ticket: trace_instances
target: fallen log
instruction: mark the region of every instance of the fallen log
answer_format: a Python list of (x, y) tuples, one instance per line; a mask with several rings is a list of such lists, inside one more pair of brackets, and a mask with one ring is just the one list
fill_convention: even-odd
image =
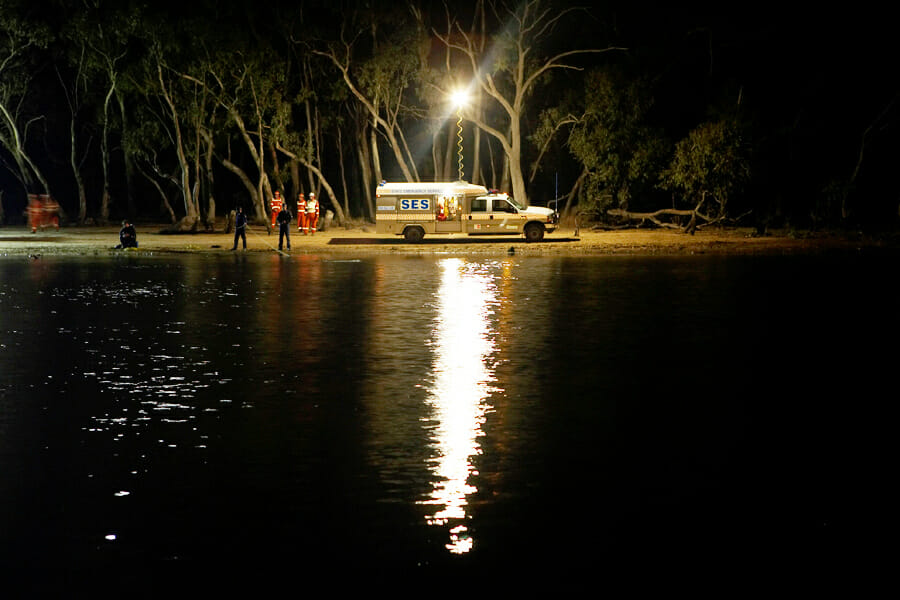
[[(634, 212), (621, 209), (609, 209), (607, 212), (608, 215), (632, 221), (640, 221), (643, 223), (649, 221), (660, 227), (666, 228), (683, 230), (689, 233), (694, 233), (698, 226), (697, 220), (698, 216), (703, 219), (708, 220), (696, 210), (670, 209), (662, 209), (651, 212)], [(665, 216), (690, 217), (690, 220), (687, 225), (683, 225), (666, 221), (661, 218)]]

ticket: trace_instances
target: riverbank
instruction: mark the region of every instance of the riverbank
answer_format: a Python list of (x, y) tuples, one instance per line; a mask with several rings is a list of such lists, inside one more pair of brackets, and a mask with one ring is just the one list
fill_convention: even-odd
[[(406, 243), (401, 237), (375, 234), (373, 228), (333, 228), (307, 236), (291, 231), (291, 253), (329, 253), (363, 255), (385, 253), (410, 254), (549, 255), (597, 255), (774, 254), (814, 253), (832, 251), (900, 250), (900, 234), (873, 236), (825, 233), (796, 235), (786, 231), (777, 231), (765, 236), (756, 236), (751, 228), (703, 229), (692, 236), (678, 231), (645, 229), (609, 231), (564, 228), (548, 235), (540, 243), (526, 243), (521, 236), (501, 236), (429, 235), (419, 244)], [(0, 227), (0, 255), (26, 255), (63, 254), (92, 255), (124, 252), (116, 249), (119, 226), (62, 227), (57, 231), (49, 228), (32, 234), (26, 226)], [(165, 225), (140, 224), (138, 228), (139, 248), (126, 251), (138, 253), (230, 253), (234, 236), (221, 231), (186, 234), (164, 233)], [(263, 226), (250, 226), (247, 238), (248, 248), (237, 252), (277, 252), (278, 240), (277, 230), (269, 235)]]

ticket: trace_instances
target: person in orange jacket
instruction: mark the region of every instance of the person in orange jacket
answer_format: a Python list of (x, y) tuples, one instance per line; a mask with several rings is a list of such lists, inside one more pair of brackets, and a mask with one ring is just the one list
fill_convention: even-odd
[(45, 225), (48, 226), (53, 225), (58, 232), (59, 228), (59, 203), (49, 195), (42, 195), (43, 206), (43, 210), (45, 214)]
[(297, 223), (298, 231), (305, 233), (306, 223), (306, 202), (304, 194), (301, 192), (299, 195), (297, 203), (298, 219)]
[(316, 231), (317, 222), (319, 217), (319, 204), (314, 193), (310, 193), (309, 198), (306, 204), (306, 228), (310, 235), (314, 234)]
[(41, 224), (42, 212), (42, 206), (38, 194), (28, 194), (28, 203), (27, 210), (29, 225), (31, 229), (32, 233), (36, 233), (38, 227), (43, 225)]
[(280, 192), (276, 190), (274, 193), (274, 197), (272, 198), (270, 203), (271, 213), (271, 226), (274, 230), (278, 213), (282, 210), (283, 206), (283, 200), (281, 197)]

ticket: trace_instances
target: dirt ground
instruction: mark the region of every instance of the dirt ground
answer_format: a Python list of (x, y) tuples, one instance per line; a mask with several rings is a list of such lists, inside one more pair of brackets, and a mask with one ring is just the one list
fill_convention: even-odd
[[(691, 235), (677, 231), (644, 229), (610, 231), (564, 228), (546, 236), (541, 243), (526, 243), (521, 236), (505, 236), (427, 235), (421, 244), (409, 244), (398, 236), (376, 234), (373, 227), (349, 229), (334, 227), (303, 237), (296, 229), (291, 232), (292, 253), (313, 253), (362, 255), (384, 253), (509, 255), (582, 255), (747, 254), (785, 254), (843, 250), (900, 249), (900, 235), (878, 236), (819, 234), (792, 235), (788, 232), (775, 232), (763, 237), (755, 236), (750, 228), (705, 229)], [(61, 227), (58, 231), (50, 228), (33, 233), (25, 226), (0, 226), (0, 255), (20, 255), (69, 254), (90, 255), (124, 252), (114, 248), (118, 241), (118, 226)], [(139, 248), (126, 250), (137, 253), (229, 253), (233, 243), (233, 234), (226, 234), (221, 227), (213, 233), (177, 234), (163, 233), (165, 225), (139, 224), (137, 228)], [(263, 226), (255, 225), (248, 230), (246, 252), (277, 252), (278, 240), (277, 230), (269, 235)]]

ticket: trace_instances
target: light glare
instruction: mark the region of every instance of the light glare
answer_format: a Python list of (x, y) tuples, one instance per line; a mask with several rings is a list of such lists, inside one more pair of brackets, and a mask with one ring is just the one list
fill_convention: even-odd
[(451, 100), (455, 108), (458, 109), (465, 107), (468, 103), (468, 94), (465, 89), (457, 89), (451, 93)]
[[(438, 296), (438, 311), (435, 319), (432, 341), (435, 357), (428, 401), (433, 413), (424, 420), (430, 432), (434, 454), (428, 465), (434, 476), (430, 497), (417, 503), (433, 506), (433, 512), (425, 517), (430, 526), (442, 526), (467, 520), (467, 497), (478, 491), (468, 480), (477, 474), (471, 459), (482, 452), (478, 438), (484, 435), (485, 414), (491, 409), (486, 400), (496, 389), (492, 384), (496, 380), (487, 358), (495, 351), (489, 319), (492, 307), (497, 301), (497, 291), (491, 276), (471, 270), (461, 259), (448, 259), (441, 262), (443, 274)], [(451, 553), (460, 554), (470, 551), (475, 543), (460, 523), (450, 529), (450, 540), (446, 547)]]

